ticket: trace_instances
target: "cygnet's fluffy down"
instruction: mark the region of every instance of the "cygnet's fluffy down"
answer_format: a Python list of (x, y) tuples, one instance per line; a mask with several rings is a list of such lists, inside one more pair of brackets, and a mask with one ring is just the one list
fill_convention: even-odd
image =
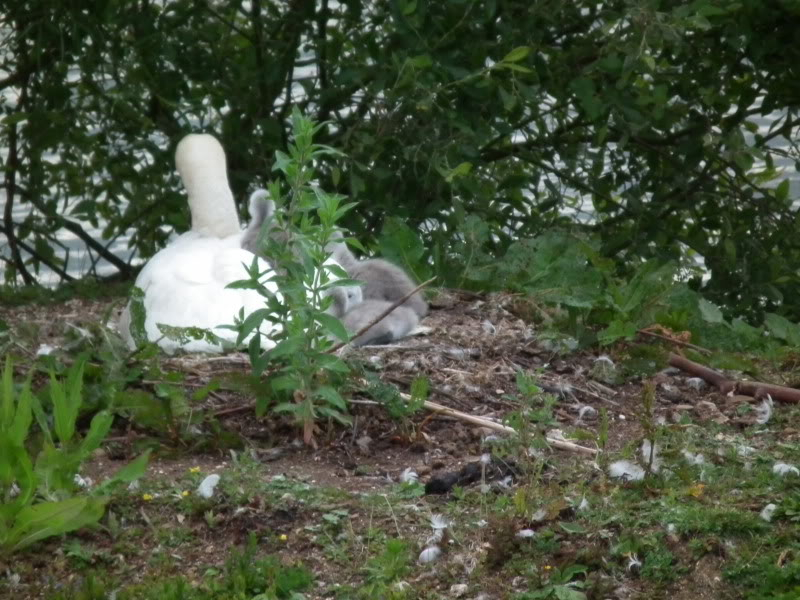
[[(342, 265), (350, 277), (363, 282), (362, 293), (364, 300), (378, 300), (393, 303), (399, 300), (414, 290), (416, 286), (403, 269), (383, 259), (376, 258), (361, 260), (355, 258), (344, 242), (333, 242), (332, 249), (333, 258)], [(416, 292), (400, 305), (409, 308), (420, 318), (426, 316), (428, 312), (428, 305), (422, 296), (420, 292)]]
[[(388, 315), (382, 319), (363, 334), (351, 340), (352, 345), (358, 346), (372, 344), (385, 344), (393, 342), (406, 336), (417, 326), (419, 319), (416, 313), (406, 306), (398, 306)], [(346, 328), (351, 334), (355, 334), (389, 308), (393, 303), (386, 301), (373, 299), (364, 301), (350, 309), (344, 316), (342, 321)]]
[(253, 192), (249, 197), (248, 208), (251, 218), (242, 238), (242, 248), (258, 255), (272, 264), (273, 268), (277, 267), (272, 259), (263, 254), (262, 243), (262, 231), (277, 241), (285, 243), (288, 239), (288, 233), (276, 227), (274, 222), (275, 204), (270, 198), (266, 190), (260, 189)]
[[(229, 283), (248, 278), (246, 267), (255, 259), (255, 255), (241, 248), (242, 236), (232, 194), (228, 183), (224, 151), (213, 135), (191, 134), (182, 139), (176, 150), (176, 165), (187, 192), (192, 218), (192, 228), (153, 256), (138, 275), (136, 285), (145, 293), (143, 302), (146, 313), (144, 328), (148, 340), (156, 343), (170, 353), (179, 347), (187, 351), (220, 352), (221, 346), (202, 340), (193, 340), (183, 344), (163, 337), (158, 327), (159, 323), (176, 327), (196, 327), (208, 329), (224, 340), (234, 342), (238, 333), (220, 326), (232, 324), (242, 308), (245, 315), (264, 307), (264, 298), (254, 289), (227, 289)], [(136, 346), (130, 330), (131, 322), (130, 305), (123, 312), (119, 324), (122, 336), (132, 349)], [(259, 260), (258, 265), (266, 288), (277, 292), (273, 284), (266, 282), (271, 276), (271, 269), (267, 261)], [(271, 323), (265, 322), (261, 327), (272, 328)]]
[[(361, 287), (334, 287), (330, 292), (334, 299), (334, 306), (331, 312), (342, 320), (347, 330), (353, 335), (385, 311), (392, 304), (412, 291), (416, 286), (402, 269), (382, 259), (357, 260), (339, 236), (327, 246), (334, 261), (344, 268), (351, 279), (362, 281)], [(356, 345), (387, 343), (397, 340), (409, 334), (419, 324), (419, 319), (427, 314), (429, 307), (418, 291), (378, 323), (352, 342)], [(243, 247), (268, 260), (261, 252), (261, 232), (266, 228), (270, 236), (279, 241), (285, 240), (286, 232), (276, 228), (269, 229), (276, 208), (264, 190), (258, 190), (250, 196), (249, 209), (252, 218), (243, 240)]]

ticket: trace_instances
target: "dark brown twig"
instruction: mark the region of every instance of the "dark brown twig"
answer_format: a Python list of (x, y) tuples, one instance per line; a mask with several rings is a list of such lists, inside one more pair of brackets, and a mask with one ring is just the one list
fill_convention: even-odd
[(733, 389), (733, 382), (728, 379), (722, 374), (712, 369), (676, 354), (672, 353), (669, 356), (669, 364), (686, 372), (699, 377), (718, 388), (722, 393), (727, 393)]
[(733, 392), (738, 394), (756, 397), (762, 397), (768, 394), (775, 400), (786, 403), (800, 403), (800, 390), (774, 384), (746, 381), (732, 381), (720, 373), (676, 354), (670, 354), (669, 361), (670, 365), (697, 376), (715, 386), (721, 393), (726, 394)]

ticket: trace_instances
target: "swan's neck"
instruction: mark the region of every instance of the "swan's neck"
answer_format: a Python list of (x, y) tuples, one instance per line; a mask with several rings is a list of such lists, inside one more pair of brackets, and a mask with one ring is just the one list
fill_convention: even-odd
[(192, 230), (201, 233), (221, 238), (240, 232), (240, 225), (233, 198), (226, 175), (212, 174), (194, 174), (191, 182), (185, 181), (192, 219)]
[(188, 195), (188, 200), (192, 216), (192, 231), (220, 238), (227, 237), (240, 231), (239, 221), (231, 190), (228, 182), (225, 153), (219, 142), (210, 134), (189, 134), (184, 137), (177, 146), (175, 158), (176, 166)]

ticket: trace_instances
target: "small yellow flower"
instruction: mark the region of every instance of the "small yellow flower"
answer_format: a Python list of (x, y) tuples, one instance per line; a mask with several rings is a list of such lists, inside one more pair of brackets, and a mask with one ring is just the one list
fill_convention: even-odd
[(281, 534), (279, 537), (280, 541), (285, 542), (288, 540), (288, 536), (285, 534)]
[(152, 501), (154, 497), (154, 496), (148, 493), (146, 493), (142, 495), (142, 499), (145, 501)]
[(688, 494), (693, 497), (698, 498), (702, 497), (704, 494), (705, 484), (699, 483), (693, 485), (688, 488)]
[(544, 565), (543, 568), (544, 570), (548, 571), (552, 569), (553, 567), (550, 565)]
[(188, 497), (190, 495), (190, 491), (186, 490), (185, 490), (180, 494), (184, 497)]
[(192, 473), (199, 473), (201, 468), (196, 466), (194, 467), (189, 468), (189, 472)]

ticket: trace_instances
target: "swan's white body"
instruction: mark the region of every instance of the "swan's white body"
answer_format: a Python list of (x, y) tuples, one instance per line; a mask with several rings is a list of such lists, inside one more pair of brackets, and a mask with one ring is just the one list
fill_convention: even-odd
[[(247, 268), (256, 256), (241, 247), (245, 232), (241, 230), (232, 194), (228, 184), (224, 151), (214, 136), (191, 134), (183, 138), (176, 151), (176, 165), (187, 192), (192, 218), (192, 228), (153, 256), (137, 277), (136, 284), (144, 293), (145, 331), (147, 338), (170, 353), (179, 348), (193, 352), (221, 352), (221, 346), (204, 340), (192, 340), (183, 344), (164, 337), (158, 327), (159, 323), (176, 327), (196, 327), (208, 329), (225, 341), (235, 343), (237, 332), (219, 327), (232, 324), (243, 308), (245, 315), (264, 307), (265, 300), (257, 291), (250, 289), (226, 289), (229, 283), (248, 278)], [(135, 342), (130, 332), (131, 318), (128, 305), (120, 318), (120, 330), (129, 347), (135, 348)], [(272, 269), (266, 261), (257, 258), (264, 285), (273, 292), (277, 291), (276, 286), (265, 281), (271, 277)], [(264, 349), (271, 347), (266, 339), (261, 343)], [(262, 327), (273, 327), (268, 321)]]
[[(226, 289), (228, 283), (249, 278), (244, 265), (250, 265), (255, 255), (240, 248), (241, 233), (219, 239), (190, 230), (152, 257), (137, 277), (136, 284), (144, 293), (145, 331), (148, 340), (156, 342), (166, 351), (173, 352), (179, 348), (189, 352), (221, 352), (221, 346), (204, 340), (192, 340), (183, 344), (164, 337), (158, 327), (159, 323), (177, 327), (197, 327), (210, 330), (221, 339), (233, 343), (237, 336), (236, 332), (219, 326), (233, 323), (240, 310), (244, 309), (245, 315), (264, 307), (265, 299), (253, 289)], [(130, 332), (130, 318), (127, 307), (121, 321), (122, 334), (131, 348), (136, 347)], [(264, 261), (259, 261), (260, 272), (267, 272), (264, 278), (269, 278), (270, 267)], [(273, 345), (264, 338), (262, 348), (267, 349)], [(278, 289), (268, 281), (265, 286), (274, 292)]]

